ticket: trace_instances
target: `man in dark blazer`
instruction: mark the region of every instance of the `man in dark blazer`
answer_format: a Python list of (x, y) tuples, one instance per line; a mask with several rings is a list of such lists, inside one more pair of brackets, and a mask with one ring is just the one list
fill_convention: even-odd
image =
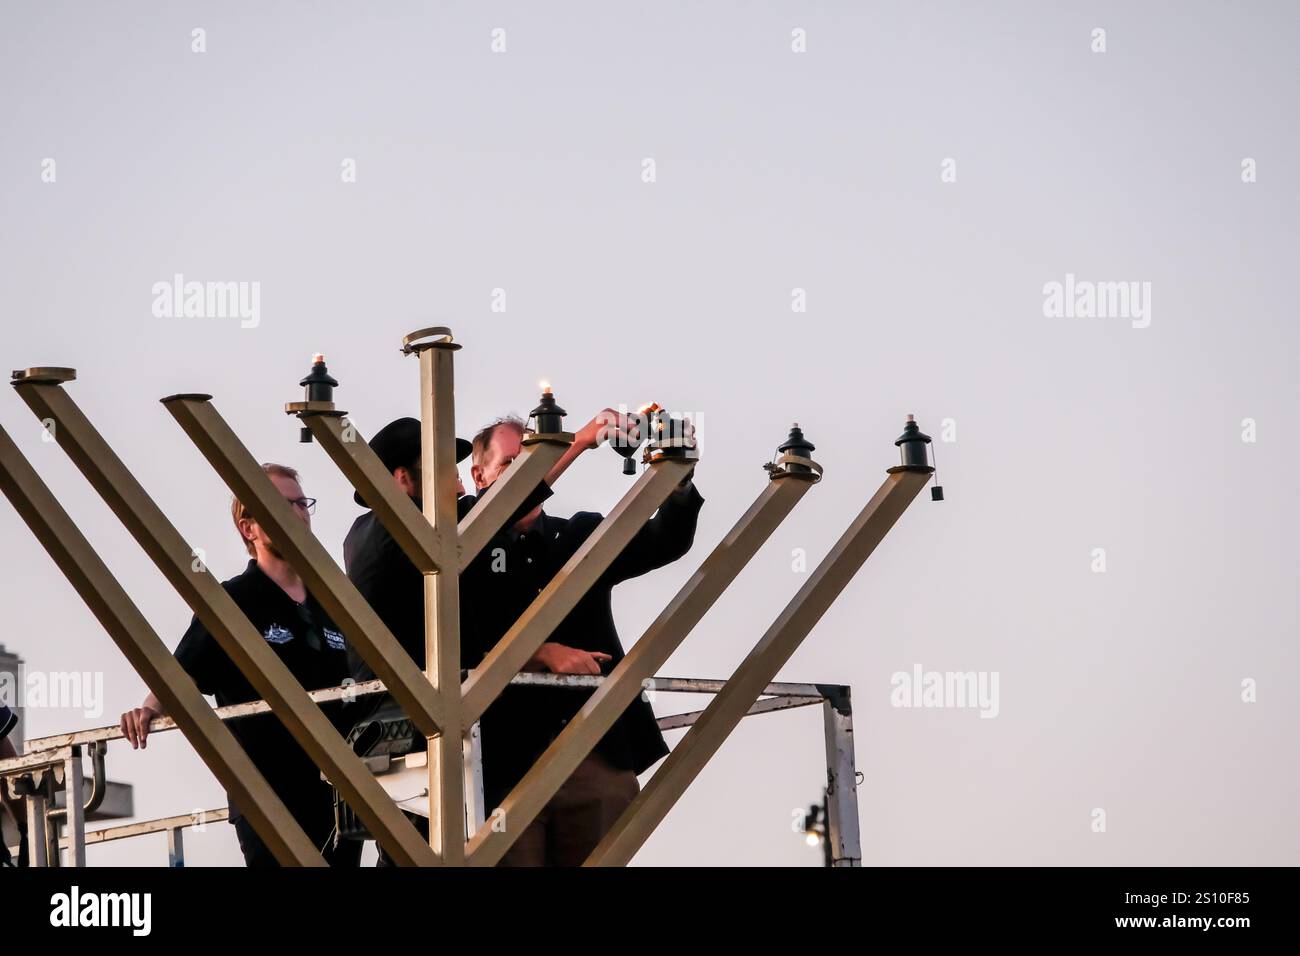
[[(420, 667), (424, 668), (425, 628), (422, 574), (410, 560), (373, 511), (368, 510), (354, 521), (344, 540), (344, 558), (347, 574), (381, 619)], [(421, 424), (416, 418), (397, 419), (376, 433), (369, 444), (399, 488), (421, 507)], [(462, 519), (475, 501), (474, 496), (466, 496), (458, 475), (458, 520)], [(374, 678), (373, 671), (357, 656), (353, 657), (353, 673), (358, 681)], [(457, 462), (464, 460), (471, 453), (471, 443), (457, 438)], [(527, 501), (530, 507), (549, 493), (549, 488), (540, 486)], [(354, 496), (355, 503), (366, 506), (358, 491)], [(372, 709), (358, 706), (353, 713)]]
[[(580, 865), (638, 793), (637, 775), (669, 752), (648, 701), (637, 698), (503, 857), (501, 866)], [(462, 656), (470, 668), (477, 664), (602, 522), (602, 514), (582, 511), (566, 519), (544, 513), (540, 501), (469, 565), (462, 577)], [(611, 591), (617, 584), (663, 566), (683, 556), (691, 548), (703, 499), (689, 476), (682, 481), (526, 665), (526, 669), (568, 674), (605, 674), (625, 656), (613, 620)], [(486, 807), (497, 806), (590, 696), (591, 689), (509, 686), (480, 719)], [(503, 419), (481, 430), (473, 441), (473, 479), (478, 489), (487, 489), (520, 453), (523, 427), (516, 419)], [(575, 445), (595, 446), (587, 436), (581, 431)]]
[[(585, 511), (565, 520), (542, 514), (542, 503), (551, 496), (551, 486), (580, 454), (633, 427), (626, 416), (606, 408), (576, 433), (573, 445), (461, 575), (461, 666), (472, 670), (602, 519)], [(502, 860), (503, 865), (577, 864), (583, 860), (638, 791), (636, 775), (668, 752), (648, 702), (636, 701)], [(610, 591), (615, 584), (677, 559), (691, 547), (701, 498), (687, 478), (526, 666), (528, 670), (597, 675), (624, 656), (611, 618)], [(590, 694), (579, 690), (510, 686), (488, 710), (482, 722), (486, 806), (496, 806)], [(423, 577), (371, 511), (357, 518), (343, 545), (347, 574), (418, 665), (424, 666)], [(458, 461), (473, 452), (476, 495), (462, 495), (458, 501), (458, 519), (463, 519), (520, 452), (525, 425), (516, 419), (501, 419), (481, 431), (473, 444), (458, 439)], [(399, 487), (420, 504), (420, 422), (409, 418), (396, 420), (376, 434), (370, 444)], [(360, 680), (374, 676), (359, 660), (354, 674)]]

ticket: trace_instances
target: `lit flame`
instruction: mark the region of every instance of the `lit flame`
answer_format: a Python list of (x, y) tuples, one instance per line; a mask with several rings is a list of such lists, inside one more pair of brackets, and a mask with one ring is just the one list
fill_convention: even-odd
[(544, 394), (552, 394), (552, 386), (547, 380), (541, 380), (538, 384)]
[(317, 353), (313, 355), (312, 364), (324, 363), (325, 359), (323, 353)]

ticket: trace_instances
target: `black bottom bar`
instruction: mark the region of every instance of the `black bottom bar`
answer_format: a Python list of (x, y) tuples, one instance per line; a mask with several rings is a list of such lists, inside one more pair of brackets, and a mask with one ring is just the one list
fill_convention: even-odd
[[(1219, 948), (1293, 929), (1293, 870), (1264, 868), (1074, 869), (657, 869), (635, 868), (602, 871), (468, 870), (234, 871), (227, 869), (0, 870), (0, 932), (8, 939), (94, 935), (129, 947), (145, 936), (170, 943), (236, 941), (254, 948), (266, 936), (306, 944), (348, 945), (394, 931), (405, 937), (445, 930), (449, 914), (462, 935), (494, 950), (508, 937), (536, 945), (588, 936), (593, 943), (613, 927), (665, 944), (698, 938), (705, 926), (714, 940), (757, 932), (770, 940), (793, 931), (813, 946), (869, 946), (900, 935), (921, 950), (938, 941), (1063, 940), (1129, 937), (1140, 945), (1207, 940)], [(422, 951), (444, 945), (431, 935), (426, 943), (406, 942)], [(567, 912), (571, 918), (552, 921), (543, 914)]]

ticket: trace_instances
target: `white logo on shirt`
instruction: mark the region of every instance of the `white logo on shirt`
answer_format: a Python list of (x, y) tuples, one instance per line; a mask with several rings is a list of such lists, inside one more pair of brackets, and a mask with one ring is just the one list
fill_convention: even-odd
[(328, 628), (323, 628), (323, 634), (326, 642), (330, 649), (339, 651), (346, 650), (346, 644), (343, 636), (338, 632)]
[(271, 624), (264, 633), (264, 637), (268, 643), (277, 644), (283, 644), (289, 641), (294, 637), (291, 631), (276, 624)]

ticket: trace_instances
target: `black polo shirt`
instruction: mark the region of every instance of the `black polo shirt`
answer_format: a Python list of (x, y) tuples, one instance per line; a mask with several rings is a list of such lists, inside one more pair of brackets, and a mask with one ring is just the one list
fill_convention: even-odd
[[(582, 511), (566, 519), (543, 513), (529, 533), (504, 533), (465, 570), (461, 585), (462, 654), (470, 668), (477, 665), (601, 523), (603, 515)], [(670, 496), (547, 639), (553, 642), (583, 650), (608, 653), (613, 660), (603, 669), (606, 674), (625, 656), (612, 614), (612, 589), (619, 583), (661, 567), (683, 556), (691, 548), (703, 499), (693, 483), (685, 494)], [(481, 721), (485, 797), (489, 807), (498, 804), (594, 692), (586, 689), (509, 686), (487, 710)], [(616, 767), (640, 773), (669, 752), (649, 702), (638, 696), (598, 744), (595, 751)]]
[[(349, 676), (347, 645), (343, 636), (317, 601), (309, 593), (303, 605), (296, 602), (251, 560), (244, 572), (222, 584), (239, 608), (307, 691), (340, 685)], [(278, 796), (309, 833), (323, 827), (331, 813), (331, 789), (321, 781), (319, 769), (275, 716), (267, 713), (226, 723)], [(203, 694), (214, 696), (218, 706), (244, 703), (262, 698), (206, 628), (195, 617), (174, 654)], [(341, 701), (321, 705), (337, 728), (346, 724)], [(243, 814), (232, 802), (230, 809), (232, 821)]]

